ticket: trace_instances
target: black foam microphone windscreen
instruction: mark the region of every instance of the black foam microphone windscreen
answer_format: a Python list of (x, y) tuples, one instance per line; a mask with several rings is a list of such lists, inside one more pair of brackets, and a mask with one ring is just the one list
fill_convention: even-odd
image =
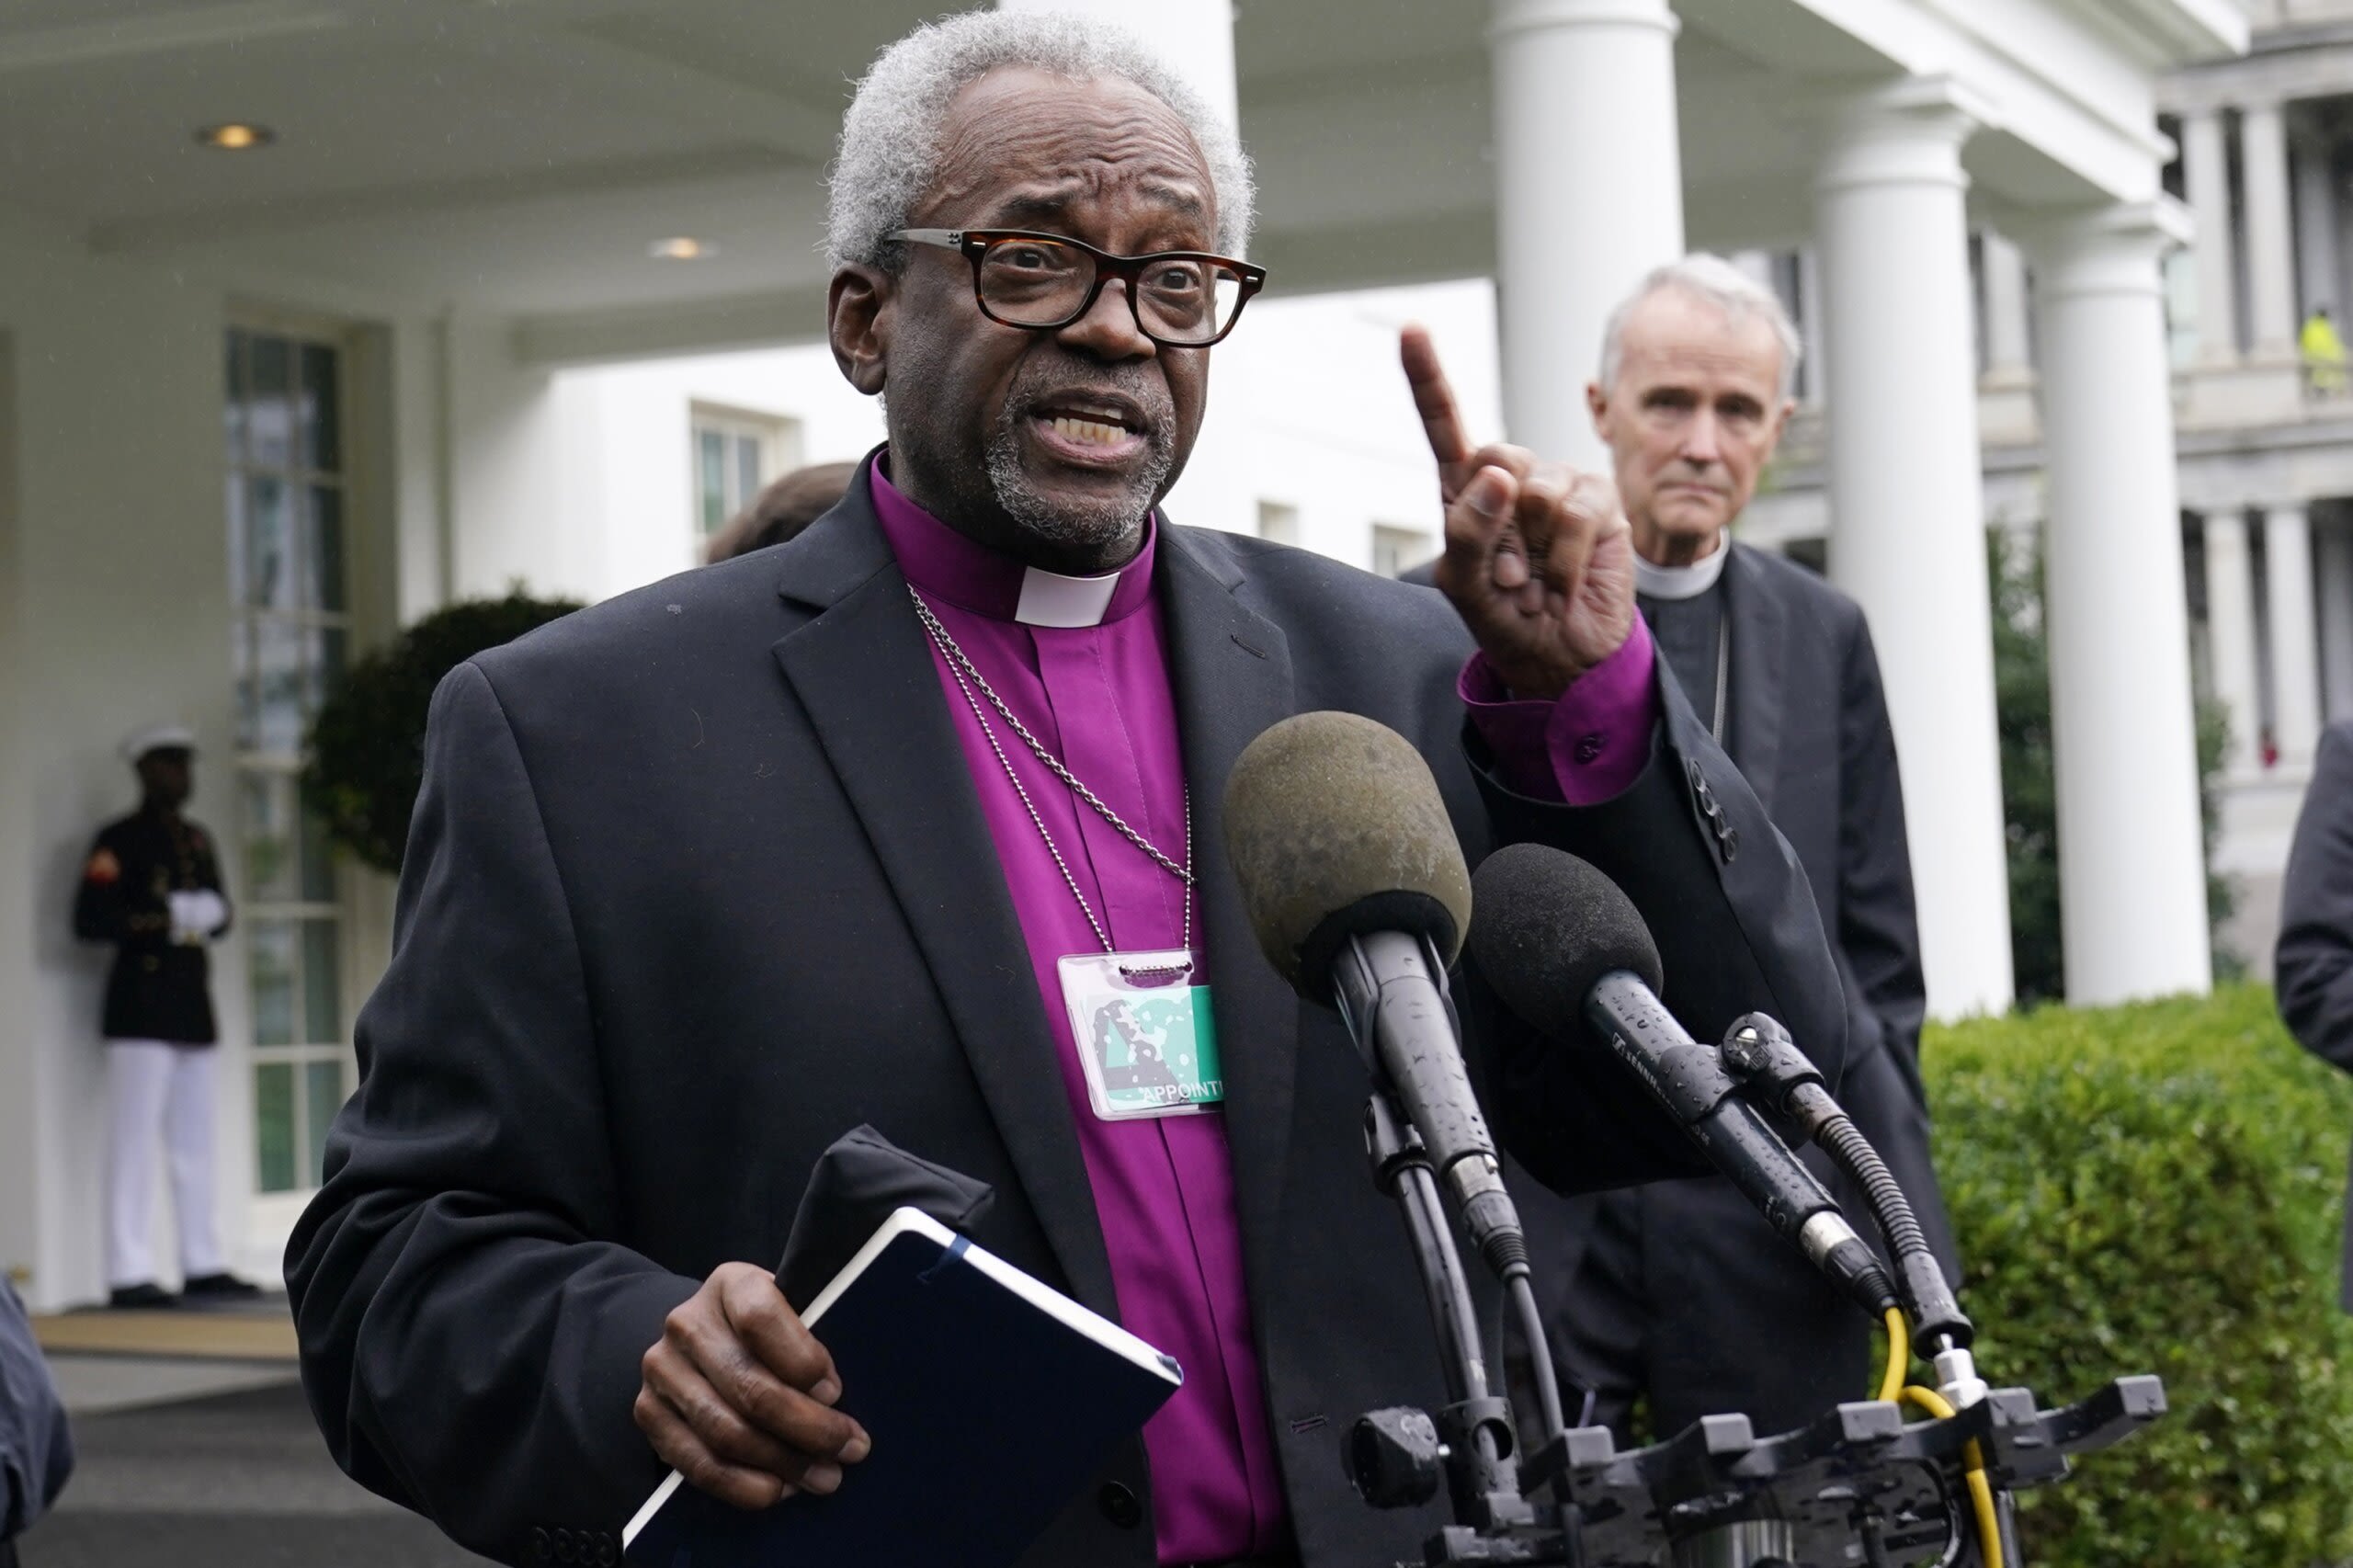
[(1258, 735), (1238, 758), (1226, 784), (1223, 812), (1226, 846), (1261, 949), (1284, 978), (1313, 1001), (1331, 1002), (1330, 965), (1347, 938), (1383, 930), (1429, 937), (1445, 963), (1452, 963), (1471, 920), (1471, 884), (1455, 832), (1429, 767), (1410, 742), (1375, 721), (1339, 711), (1315, 711), (1287, 718)]
[(1662, 984), (1662, 964), (1648, 927), (1628, 896), (1606, 874), (1576, 857), (1542, 845), (1518, 844), (1500, 849), (1483, 861), (1472, 881), (1477, 908), (1468, 940), (1482, 972), (1515, 1014), (1542, 1028), (1574, 1028), (1597, 981), (1613, 971), (1631, 971), (1654, 993)]

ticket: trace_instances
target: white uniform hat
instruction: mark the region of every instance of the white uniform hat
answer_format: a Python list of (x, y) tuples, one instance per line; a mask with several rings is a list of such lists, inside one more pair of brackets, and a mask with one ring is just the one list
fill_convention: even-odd
[(190, 726), (176, 722), (164, 722), (148, 724), (135, 731), (123, 741), (121, 750), (124, 758), (135, 767), (146, 755), (158, 750), (176, 749), (193, 752), (196, 748), (196, 735)]

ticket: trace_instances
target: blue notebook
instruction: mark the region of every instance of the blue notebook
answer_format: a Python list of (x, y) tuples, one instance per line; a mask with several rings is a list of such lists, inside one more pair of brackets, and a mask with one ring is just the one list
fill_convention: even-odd
[(833, 1356), (845, 1390), (840, 1407), (866, 1426), (875, 1447), (833, 1495), (797, 1494), (765, 1511), (743, 1512), (688, 1486), (675, 1471), (624, 1531), (625, 1558), (643, 1568), (872, 1568), (878, 1564), (956, 1564), (960, 1568), (1008, 1568), (1099, 1471), (1114, 1444), (1141, 1426), (1178, 1388), (1183, 1372), (1170, 1357), (910, 1208), (898, 1209), (801, 1314)]

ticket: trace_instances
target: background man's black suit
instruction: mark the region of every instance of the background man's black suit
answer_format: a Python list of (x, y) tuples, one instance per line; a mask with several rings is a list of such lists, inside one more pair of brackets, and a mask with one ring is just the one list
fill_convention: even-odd
[[(1725, 744), (1732, 758), (1803, 866), (1836, 954), (1847, 1006), (1847, 1074), (1838, 1096), (1897, 1176), (1949, 1276), (1958, 1277), (1954, 1244), (1929, 1155), (1929, 1125), (1918, 1060), (1925, 994), (1897, 759), (1874, 652), (1860, 608), (1813, 573), (1781, 556), (1731, 542), (1720, 586), (1730, 635)], [(1728, 1183), (1704, 1176), (1565, 1204), (1570, 1219), (1536, 1235), (1564, 1372), (1600, 1387), (1599, 1415), (1618, 1420), (1636, 1390), (1648, 1389), (1656, 1432), (1667, 1436), (1705, 1414), (1742, 1411), (1765, 1433), (1787, 1430), (1837, 1403), (1870, 1392), (1871, 1327), (1764, 1224)], [(1806, 1156), (1866, 1233), (1873, 1233), (1862, 1196), (1813, 1149)]]
[[(330, 1137), (324, 1183), (288, 1252), (307, 1388), (339, 1462), (366, 1484), (419, 1508), (473, 1548), (518, 1562), (560, 1531), (598, 1551), (661, 1475), (629, 1412), (662, 1320), (721, 1262), (777, 1257), (813, 1161), (861, 1121), (910, 1151), (994, 1184), (999, 1198), (975, 1240), (1106, 1312), (1116, 1311), (1104, 1244), (1030, 965), (934, 669), (861, 474), (843, 504), (796, 540), (586, 609), (457, 670), (438, 694), (390, 971), (359, 1021), (362, 1087)], [(1774, 1010), (1831, 1066), (1844, 1034), (1838, 983), (1803, 877), (1731, 766), (1670, 694), (1661, 752), (1619, 801), (1580, 811), (1509, 797), (1473, 768), (1453, 682), (1472, 642), (1447, 602), (1305, 554), (1211, 533), (1166, 528), (1158, 570), (1202, 869), (1206, 960), (1225, 1060), (1245, 1264), (1272, 1423), (1303, 1561), (1348, 1568), (1407, 1554), (1431, 1520), (1366, 1509), (1345, 1484), (1335, 1448), (1342, 1425), (1369, 1405), (1438, 1399), (1432, 1336), (1397, 1219), (1366, 1177), (1358, 1131), (1366, 1080), (1333, 1015), (1298, 1002), (1257, 954), (1222, 851), (1223, 780), (1245, 744), (1293, 711), (1347, 708), (1398, 728), (1429, 756), (1472, 858), (1504, 839), (1541, 836), (1586, 856), (1624, 884), (1658, 933), (1673, 1006), (1704, 1036), (1751, 1006)], [(1609, 1067), (1506, 1034), (1473, 975), (1463, 991), (1503, 1132), (1541, 1176), (1585, 1184), (1681, 1167)], [(1132, 1440), (1027, 1561), (1057, 1568), (1153, 1562), (1142, 1444)], [(1686, 763), (1695, 763), (1740, 835), (1729, 860), (1694, 809)]]
[[(2324, 731), (2286, 867), (2281, 903), (2281, 929), (2274, 955), (2279, 1008), (2291, 1031), (2308, 1050), (2347, 1072), (2353, 1072), (2353, 722), (2339, 722)], [(2343, 1306), (2353, 1312), (2353, 1209), (2348, 1209), (2342, 1295)]]

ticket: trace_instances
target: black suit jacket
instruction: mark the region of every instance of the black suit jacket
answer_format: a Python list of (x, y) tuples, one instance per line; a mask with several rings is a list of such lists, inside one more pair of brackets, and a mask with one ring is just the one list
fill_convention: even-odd
[[(1959, 1279), (1957, 1250), (1930, 1157), (1928, 1119), (1919, 1056), (1926, 997), (1904, 810), (1893, 736), (1870, 632), (1859, 606), (1815, 574), (1779, 554), (1733, 543), (1725, 574), (1732, 641), (1727, 748), (1763, 808), (1786, 837), (1804, 869), (1840, 971), (1847, 1006), (1847, 1072), (1839, 1097), (1903, 1187), (1949, 1277)], [(1867, 1211), (1853, 1205), (1857, 1223), (1868, 1232)]]
[[(2353, 722), (2339, 722), (2324, 731), (2286, 867), (2281, 897), (2281, 927), (2275, 952), (2275, 991), (2282, 1017), (2295, 1037), (2311, 1051), (2345, 1071), (2353, 1072)], [(2353, 1208), (2348, 1210), (2341, 1302), (2353, 1312)]]
[(71, 1475), (74, 1449), (66, 1416), (22, 1303), (5, 1277), (0, 1277), (0, 1543), (7, 1542), (28, 1528), (55, 1501)]
[[(389, 971), (359, 1020), (360, 1088), (330, 1135), (324, 1185), (290, 1241), (287, 1267), (310, 1396), (337, 1460), (364, 1484), (426, 1512), (462, 1543), (515, 1562), (553, 1542), (598, 1552), (662, 1474), (631, 1417), (642, 1358), (668, 1313), (720, 1262), (776, 1258), (814, 1161), (858, 1123), (997, 1189), (975, 1240), (1106, 1313), (1117, 1312), (1107, 1255), (1031, 967), (937, 676), (861, 474), (843, 504), (796, 540), (586, 609), (459, 668), (437, 695)], [(1651, 767), (1620, 800), (1584, 811), (1514, 798), (1473, 768), (1453, 682), (1470, 642), (1444, 601), (1296, 551), (1172, 527), (1157, 567), (1199, 841), (1221, 845), (1222, 784), (1240, 749), (1272, 722), (1306, 709), (1346, 708), (1391, 724), (1425, 750), (1472, 858), (1501, 839), (1542, 836), (1587, 856), (1624, 884), (1661, 936), (1677, 1008), (1704, 1036), (1756, 1006), (1782, 1015), (1835, 1067), (1844, 1024), (1836, 978), (1802, 874), (1732, 767), (1672, 697)], [(1335, 1447), (1345, 1424), (1369, 1406), (1440, 1399), (1431, 1331), (1398, 1220), (1370, 1185), (1359, 1141), (1365, 1075), (1332, 1012), (1299, 1002), (1259, 956), (1222, 855), (1203, 856), (1203, 932), (1222, 1046), (1247, 1278), (1271, 1423), (1304, 1561), (1349, 1568), (1411, 1553), (1432, 1516), (1372, 1512), (1347, 1489)], [(1502, 1134), (1549, 1180), (1590, 1184), (1688, 1167), (1612, 1069), (1505, 1028), (1472, 974), (1462, 999)], [(1154, 1562), (1142, 1448), (1131, 1439), (1026, 1562), (1076, 1568)], [(1685, 766), (1695, 763), (1741, 835), (1730, 859), (1692, 809)]]

